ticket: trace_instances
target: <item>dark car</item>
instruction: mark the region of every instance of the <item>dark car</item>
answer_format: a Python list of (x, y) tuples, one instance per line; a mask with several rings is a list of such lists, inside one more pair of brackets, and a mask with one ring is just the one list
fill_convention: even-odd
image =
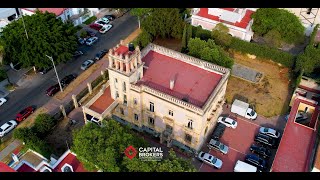
[(106, 55), (108, 51), (105, 49), (100, 51), (96, 54), (95, 59), (95, 60), (99, 60), (104, 56)]
[(96, 36), (96, 33), (92, 31), (88, 30), (86, 30), (88, 36), (92, 37)]
[(245, 163), (246, 161), (247, 163), (257, 167), (258, 168), (262, 170), (265, 170), (267, 168), (267, 164), (265, 160), (254, 154), (250, 154), (246, 155), (245, 159)]
[(278, 142), (276, 141), (277, 140), (271, 137), (260, 133), (257, 136), (256, 134), (254, 141), (260, 144), (270, 146), (272, 148), (277, 148), (278, 144)]
[(78, 38), (78, 43), (81, 45), (85, 44), (85, 39), (83, 38)]
[(20, 122), (27, 118), (29, 116), (34, 112), (35, 108), (31, 106), (29, 106), (27, 107), (21, 111), (16, 115), (16, 121)]
[(58, 91), (59, 92), (60, 89), (59, 84), (56, 84), (52, 86), (46, 90), (46, 95), (51, 96), (55, 95)]
[(219, 140), (222, 136), (224, 132), (226, 127), (225, 125), (221, 123), (217, 123), (217, 124), (214, 130), (212, 135), (212, 139), (218, 140), (219, 142)]
[(83, 53), (82, 51), (75, 51), (75, 54), (74, 52), (73, 57), (78, 57), (84, 54)]
[(102, 26), (97, 24), (90, 24), (89, 27), (98, 31), (102, 28)]
[(259, 146), (252, 144), (250, 148), (250, 150), (251, 152), (256, 154), (265, 158), (269, 158), (271, 156), (271, 152), (269, 148), (268, 150), (268, 148)]
[(111, 21), (112, 21), (117, 18), (113, 15), (105, 15), (104, 18), (106, 18), (110, 20)]
[(65, 76), (61, 81), (62, 86), (65, 86), (69, 84), (75, 79), (76, 79), (76, 75), (72, 74)]
[(40, 74), (45, 74), (51, 70), (53, 68), (50, 66), (46, 68), (39, 68), (38, 71)]

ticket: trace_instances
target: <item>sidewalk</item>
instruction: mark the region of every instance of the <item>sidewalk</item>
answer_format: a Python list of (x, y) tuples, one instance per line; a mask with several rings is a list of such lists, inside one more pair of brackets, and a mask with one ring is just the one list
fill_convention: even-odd
[(21, 141), (20, 141), (16, 139), (17, 140), (15, 140), (11, 143), (4, 149), (0, 152), (0, 161), (3, 161), (4, 159), (5, 158), (18, 147), (22, 145)]

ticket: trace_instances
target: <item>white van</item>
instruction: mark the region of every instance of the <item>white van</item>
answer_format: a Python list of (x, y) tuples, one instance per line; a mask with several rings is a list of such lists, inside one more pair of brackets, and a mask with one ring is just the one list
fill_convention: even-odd
[(239, 160), (236, 163), (235, 167), (234, 168), (234, 172), (258, 172), (258, 171), (257, 167), (254, 166)]

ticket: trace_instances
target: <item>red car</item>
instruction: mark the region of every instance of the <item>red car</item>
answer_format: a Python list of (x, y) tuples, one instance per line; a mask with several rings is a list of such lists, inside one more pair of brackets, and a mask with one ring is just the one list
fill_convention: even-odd
[(98, 31), (102, 28), (102, 26), (97, 24), (90, 24), (89, 27)]
[(56, 84), (52, 86), (46, 90), (46, 95), (50, 96), (54, 96), (56, 93), (60, 91), (60, 87), (59, 84)]
[(31, 106), (28, 107), (24, 109), (16, 115), (16, 121), (20, 122), (27, 118), (29, 116), (34, 112), (35, 108)]

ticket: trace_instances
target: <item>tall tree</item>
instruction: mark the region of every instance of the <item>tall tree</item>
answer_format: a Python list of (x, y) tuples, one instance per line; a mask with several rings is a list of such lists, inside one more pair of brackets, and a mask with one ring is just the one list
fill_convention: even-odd
[(252, 26), (252, 30), (259, 35), (262, 36), (266, 34), (271, 30), (275, 30), (279, 32), (281, 36), (281, 40), (287, 43), (298, 43), (304, 40), (304, 31), (305, 29), (301, 23), (301, 22), (297, 16), (290, 12), (284, 9), (272, 8), (259, 8), (252, 16), (254, 20)]
[[(4, 61), (7, 65), (11, 62), (16, 63), (21, 62), (24, 67), (36, 66), (39, 67), (46, 67), (51, 66), (52, 62), (45, 56), (47, 55), (52, 56), (56, 64), (70, 60), (74, 51), (77, 49), (77, 40), (75, 34), (77, 29), (70, 23), (64, 24), (61, 20), (56, 18), (55, 14), (46, 12), (42, 14), (40, 11), (36, 11), (36, 13), (30, 16), (24, 16), (25, 30), (23, 25), (22, 18), (7, 25), (3, 30), (0, 40), (3, 43), (5, 52)], [(26, 29), (28, 37), (24, 34)]]
[(153, 8), (133, 8), (132, 10), (131, 8), (130, 14), (131, 14), (138, 17), (139, 29), (141, 25), (140, 20), (142, 19), (147, 15), (152, 12)]
[(185, 25), (184, 27), (182, 39), (182, 51), (184, 52), (187, 46), (187, 38), (186, 40), (187, 36), (187, 26)]
[(191, 37), (192, 39), (192, 35), (193, 31), (192, 33), (193, 28), (192, 25), (188, 25), (187, 32), (186, 41), (187, 39), (187, 46)]

